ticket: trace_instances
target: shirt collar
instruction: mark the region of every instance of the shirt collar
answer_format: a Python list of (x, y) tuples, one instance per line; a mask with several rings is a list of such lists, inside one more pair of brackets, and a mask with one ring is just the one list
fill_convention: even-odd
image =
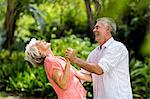
[(103, 47), (108, 47), (114, 40), (114, 38), (112, 37), (101, 46)]

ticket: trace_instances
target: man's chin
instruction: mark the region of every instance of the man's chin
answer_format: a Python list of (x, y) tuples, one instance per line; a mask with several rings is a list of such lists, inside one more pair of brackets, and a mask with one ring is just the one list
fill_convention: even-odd
[(98, 42), (98, 39), (95, 38), (95, 41)]

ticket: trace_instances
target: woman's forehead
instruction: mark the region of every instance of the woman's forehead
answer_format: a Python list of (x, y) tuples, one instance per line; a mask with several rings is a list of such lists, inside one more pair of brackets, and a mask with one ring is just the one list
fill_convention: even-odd
[(44, 44), (42, 41), (37, 41), (35, 45), (38, 46), (40, 46)]
[(37, 40), (36, 44), (37, 43), (46, 43), (46, 41), (42, 40)]

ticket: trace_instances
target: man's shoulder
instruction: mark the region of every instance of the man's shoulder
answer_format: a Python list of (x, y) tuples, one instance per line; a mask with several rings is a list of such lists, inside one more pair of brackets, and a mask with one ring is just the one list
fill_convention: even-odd
[(122, 42), (115, 40), (114, 40), (110, 47), (111, 48), (116, 48), (124, 50), (125, 52), (129, 52), (128, 51), (126, 47)]
[(125, 45), (121, 42), (116, 40), (114, 40), (112, 44), (115, 46), (123, 46)]
[(122, 47), (126, 48), (126, 46), (121, 42), (116, 40), (115, 39), (111, 45), (113, 47)]

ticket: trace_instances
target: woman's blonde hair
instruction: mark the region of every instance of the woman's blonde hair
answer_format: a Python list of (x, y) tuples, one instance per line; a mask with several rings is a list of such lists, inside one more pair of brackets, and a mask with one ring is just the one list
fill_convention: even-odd
[(32, 38), (30, 42), (29, 41), (29, 45), (28, 43), (25, 50), (25, 60), (30, 62), (33, 66), (40, 65), (42, 64), (45, 58), (45, 56), (43, 56), (36, 45), (37, 41), (35, 38)]

